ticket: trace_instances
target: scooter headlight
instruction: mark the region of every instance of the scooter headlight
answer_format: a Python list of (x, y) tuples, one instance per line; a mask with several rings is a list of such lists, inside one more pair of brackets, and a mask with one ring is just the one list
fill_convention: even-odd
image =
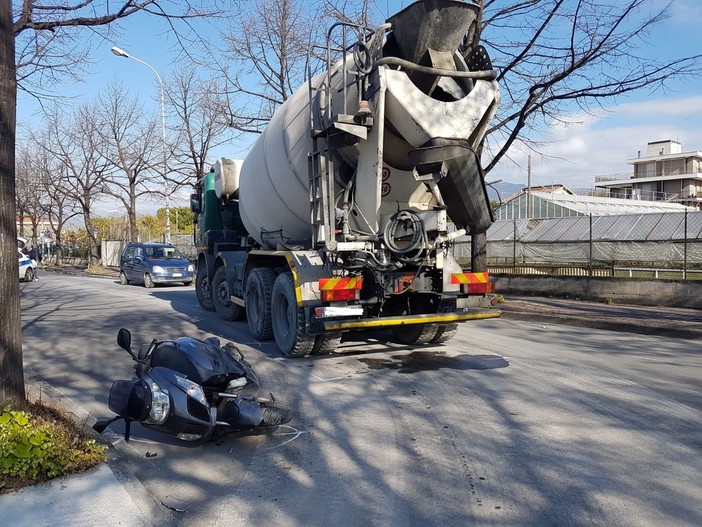
[(163, 390), (152, 380), (148, 380), (152, 395), (152, 400), (151, 409), (146, 422), (150, 424), (162, 424), (167, 418), (170, 412), (170, 397), (167, 390)]
[(185, 390), (186, 394), (202, 404), (203, 406), (208, 407), (208, 404), (202, 387), (198, 384), (183, 377), (176, 376), (177, 383)]

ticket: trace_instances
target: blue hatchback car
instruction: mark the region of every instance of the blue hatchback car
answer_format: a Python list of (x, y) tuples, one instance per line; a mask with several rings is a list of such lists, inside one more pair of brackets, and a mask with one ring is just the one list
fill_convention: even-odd
[(194, 267), (186, 257), (173, 245), (160, 243), (138, 243), (134, 242), (126, 245), (121, 254), (120, 261), (120, 280), (123, 286), (133, 281), (144, 283), (145, 287), (152, 288), (157, 284), (176, 283), (191, 284), (194, 277)]

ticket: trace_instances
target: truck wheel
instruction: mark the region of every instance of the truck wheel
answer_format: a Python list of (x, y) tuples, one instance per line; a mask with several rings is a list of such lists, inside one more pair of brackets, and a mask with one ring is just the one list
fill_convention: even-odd
[(431, 339), (430, 343), (444, 343), (450, 340), (457, 334), (458, 330), (458, 324), (446, 324), (444, 325), (440, 325), (437, 331), (435, 336)]
[(276, 343), (283, 354), (289, 357), (300, 357), (308, 355), (313, 349), (315, 342), (315, 337), (307, 333), (305, 326), (305, 318), (304, 309), (298, 308), (293, 279), (291, 273), (286, 272), (277, 277), (274, 284), (272, 294), (272, 316), (273, 332)]
[(275, 281), (275, 273), (272, 269), (266, 268), (255, 268), (251, 272), (247, 280), (246, 291), (246, 314), (250, 330), (254, 337), (259, 340), (269, 340), (273, 337), (273, 333), (271, 317), (271, 300), (273, 285)]
[(316, 335), (314, 345), (309, 355), (323, 355), (330, 354), (336, 351), (336, 349), (340, 343), (341, 339), (341, 333), (336, 333), (332, 334)]
[(407, 325), (395, 326), (392, 328), (392, 332), (395, 338), (402, 344), (425, 344), (430, 342), (436, 336), (438, 329), (436, 325), (430, 324), (416, 324), (414, 325)]
[(198, 271), (197, 271), (195, 284), (196, 288), (196, 295), (199, 303), (204, 310), (209, 311), (215, 311), (215, 307), (213, 302), (211, 286), (206, 267), (203, 262), (202, 269), (198, 265)]
[(243, 307), (231, 302), (225, 267), (219, 267), (215, 273), (211, 286), (211, 293), (215, 310), (220, 318), (230, 321), (242, 320), (245, 315), (245, 311)]

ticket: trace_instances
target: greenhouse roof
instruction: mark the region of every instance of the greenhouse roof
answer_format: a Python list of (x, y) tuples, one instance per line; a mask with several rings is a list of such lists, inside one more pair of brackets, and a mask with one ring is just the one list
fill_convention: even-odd
[[(537, 220), (498, 220), (487, 230), (487, 240), (492, 241), (514, 240), (515, 228), (519, 239), (524, 242), (557, 242), (598, 240), (627, 241), (641, 241), (697, 239), (702, 238), (702, 211), (687, 212), (687, 219), (685, 212), (676, 212), (595, 216), (581, 216), (561, 218), (552, 218)], [(458, 242), (470, 239), (461, 237)], [(592, 239), (590, 232), (592, 221)]]
[(559, 193), (555, 194), (549, 194), (535, 193), (534, 195), (583, 214), (597, 216), (601, 215), (647, 213), (664, 212), (681, 212), (688, 208), (681, 204), (662, 201), (653, 201), (629, 199), (613, 198), (594, 196), (572, 195)]

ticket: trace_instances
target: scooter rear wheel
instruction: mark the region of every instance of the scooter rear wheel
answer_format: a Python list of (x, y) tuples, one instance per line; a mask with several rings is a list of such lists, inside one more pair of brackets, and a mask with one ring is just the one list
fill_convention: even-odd
[(263, 410), (263, 418), (260, 426), (276, 426), (287, 423), (292, 419), (292, 412), (288, 410), (273, 406), (266, 406)]

